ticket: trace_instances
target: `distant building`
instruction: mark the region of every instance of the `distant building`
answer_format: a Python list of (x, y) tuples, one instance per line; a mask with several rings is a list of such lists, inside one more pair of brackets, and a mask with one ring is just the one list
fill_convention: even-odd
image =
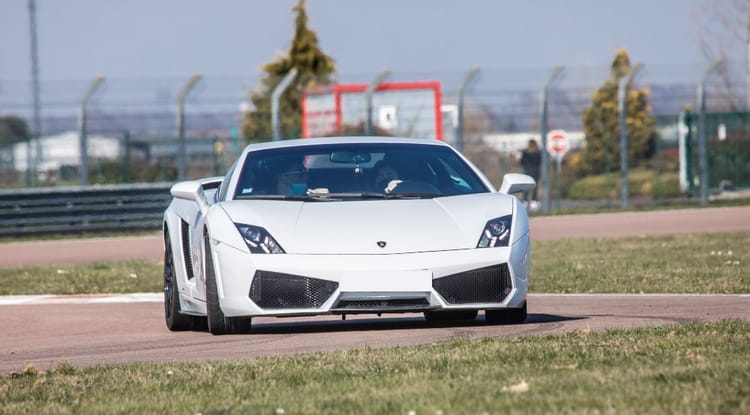
[[(40, 147), (40, 153), (37, 171), (42, 172), (59, 171), (62, 166), (80, 166), (80, 142), (78, 132), (67, 132), (59, 134), (32, 139), (30, 145), (26, 142), (15, 144), (12, 151), (14, 169), (19, 172), (26, 171), (29, 165), (29, 147), (31, 151), (32, 164), (37, 158), (36, 149)], [(122, 155), (119, 138), (93, 134), (88, 136), (88, 156), (93, 159), (117, 159)]]

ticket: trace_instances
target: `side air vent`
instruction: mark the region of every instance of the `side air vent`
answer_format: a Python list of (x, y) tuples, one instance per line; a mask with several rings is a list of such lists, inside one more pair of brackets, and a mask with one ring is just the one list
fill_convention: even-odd
[(433, 287), (449, 304), (492, 303), (502, 302), (512, 290), (512, 283), (507, 264), (500, 264), (463, 272), (439, 278), (433, 280)]
[(190, 238), (190, 227), (188, 223), (181, 219), (181, 237), (183, 257), (184, 262), (186, 271), (187, 278), (190, 280), (194, 278)]

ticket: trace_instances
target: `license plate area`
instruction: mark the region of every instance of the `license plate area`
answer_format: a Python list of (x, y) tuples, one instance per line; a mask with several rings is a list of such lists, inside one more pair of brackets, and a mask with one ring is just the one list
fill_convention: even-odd
[(413, 270), (411, 271), (367, 271), (345, 272), (342, 276), (339, 286), (341, 292), (427, 292), (431, 291), (432, 285), (432, 272), (428, 270)]

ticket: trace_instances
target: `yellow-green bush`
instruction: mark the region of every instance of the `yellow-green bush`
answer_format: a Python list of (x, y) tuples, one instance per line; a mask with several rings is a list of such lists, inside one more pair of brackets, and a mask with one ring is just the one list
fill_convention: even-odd
[[(655, 171), (642, 169), (634, 169), (629, 172), (628, 183), (628, 188), (630, 197), (659, 199), (663, 198), (680, 196), (678, 174), (671, 172), (657, 175)], [(607, 175), (597, 175), (587, 176), (575, 181), (568, 190), (568, 197), (572, 199), (587, 200), (606, 199), (608, 189), (610, 194), (609, 198), (617, 198), (620, 193), (620, 172), (611, 172), (609, 176), (609, 187), (607, 183)]]

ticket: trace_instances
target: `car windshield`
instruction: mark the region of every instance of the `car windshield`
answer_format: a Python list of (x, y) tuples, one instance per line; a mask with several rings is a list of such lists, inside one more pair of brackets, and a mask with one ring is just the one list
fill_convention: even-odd
[(343, 143), (339, 144), (323, 144), (256, 151), (249, 153), (245, 161), (234, 194), (234, 199), (270, 199), (326, 201), (371, 198), (427, 198), (485, 192), (490, 191), (477, 175), (452, 149), (442, 146), (399, 143)]

